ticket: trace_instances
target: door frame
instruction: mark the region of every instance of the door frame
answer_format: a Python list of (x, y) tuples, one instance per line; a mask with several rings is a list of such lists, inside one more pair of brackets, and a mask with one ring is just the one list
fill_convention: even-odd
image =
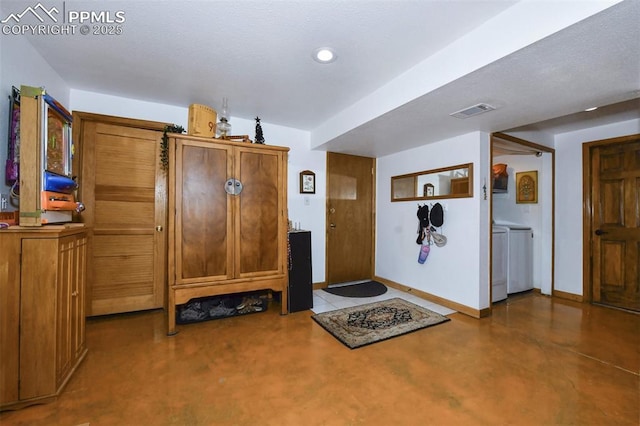
[[(495, 138), (501, 139), (506, 141), (542, 152), (551, 154), (551, 165), (550, 169), (551, 173), (551, 207), (550, 226), (551, 236), (550, 247), (551, 251), (550, 256), (550, 278), (551, 282), (550, 295), (566, 298), (565, 293), (555, 290), (555, 149), (500, 132), (495, 132), (490, 135), (490, 147), (489, 176), (492, 176), (492, 166), (494, 155), (493, 143)], [(489, 296), (490, 307), (493, 305), (492, 298), (493, 266), (493, 234), (492, 230), (493, 210), (493, 179), (489, 179), (490, 183), (488, 190), (490, 202), (489, 205)]]
[[(591, 162), (592, 152), (594, 148), (623, 143), (628, 141), (637, 140), (640, 134), (630, 135), (586, 142), (582, 143), (583, 195), (583, 290), (582, 301), (588, 303), (593, 303), (593, 293), (592, 260), (591, 256), (592, 248), (592, 238), (594, 230), (590, 227), (593, 219), (593, 201), (591, 196), (592, 188), (591, 183), (592, 177)], [(609, 306), (611, 309), (616, 307)]]

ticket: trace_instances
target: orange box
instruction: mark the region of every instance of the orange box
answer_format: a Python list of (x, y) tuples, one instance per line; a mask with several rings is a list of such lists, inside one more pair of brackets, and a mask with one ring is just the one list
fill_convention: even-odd
[(47, 191), (42, 191), (41, 198), (42, 211), (74, 211), (77, 207), (74, 196), (71, 194), (65, 194)]

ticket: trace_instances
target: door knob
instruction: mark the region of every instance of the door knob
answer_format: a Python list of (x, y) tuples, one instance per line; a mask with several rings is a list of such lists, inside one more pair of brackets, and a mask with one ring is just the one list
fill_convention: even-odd
[(159, 225), (155, 227), (156, 231), (158, 232), (162, 232), (163, 228), (161, 225)]
[(330, 228), (336, 228), (336, 225), (334, 223), (330, 223)]
[(607, 234), (607, 232), (605, 231), (600, 230), (602, 229), (597, 229), (595, 232), (595, 234), (599, 236), (605, 234)]

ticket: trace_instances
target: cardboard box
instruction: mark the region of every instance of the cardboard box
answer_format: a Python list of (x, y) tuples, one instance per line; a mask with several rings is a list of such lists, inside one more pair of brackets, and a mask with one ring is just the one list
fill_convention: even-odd
[(212, 108), (208, 106), (199, 104), (192, 104), (189, 106), (188, 127), (188, 134), (191, 135), (214, 138), (216, 134), (217, 112)]

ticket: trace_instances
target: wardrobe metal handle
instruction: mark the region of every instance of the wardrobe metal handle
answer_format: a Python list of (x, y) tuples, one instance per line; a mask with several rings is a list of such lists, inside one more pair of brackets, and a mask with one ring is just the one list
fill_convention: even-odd
[(243, 188), (243, 184), (238, 180), (233, 178), (229, 178), (225, 183), (224, 190), (230, 195), (238, 195), (242, 192)]

